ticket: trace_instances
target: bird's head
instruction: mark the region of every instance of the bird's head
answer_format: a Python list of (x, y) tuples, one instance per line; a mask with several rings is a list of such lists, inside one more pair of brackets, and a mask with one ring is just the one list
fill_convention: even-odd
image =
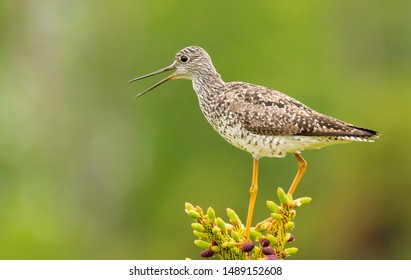
[(210, 74), (218, 74), (215, 69), (213, 65), (210, 57), (206, 51), (200, 47), (196, 46), (191, 46), (183, 49), (176, 54), (174, 61), (171, 65), (146, 75), (130, 80), (129, 83), (133, 82), (168, 71), (175, 70), (175, 72), (169, 76), (142, 92), (135, 97), (139, 97), (160, 85), (170, 80), (177, 79), (186, 79), (193, 80), (200, 77), (206, 77)]

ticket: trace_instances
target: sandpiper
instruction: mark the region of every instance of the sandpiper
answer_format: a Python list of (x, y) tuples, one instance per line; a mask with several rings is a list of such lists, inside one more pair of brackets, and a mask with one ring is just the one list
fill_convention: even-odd
[(216, 70), (208, 53), (199, 46), (191, 46), (183, 49), (177, 53), (173, 63), (169, 66), (154, 72), (131, 80), (132, 82), (168, 71), (175, 70), (172, 74), (136, 96), (139, 97), (167, 81), (175, 79), (187, 79), (192, 80), (194, 91), (196, 92), (201, 110), (209, 123), (223, 138), (236, 147), (250, 153), (253, 158), (252, 184), (250, 190), (250, 198), (245, 233), (246, 240), (249, 240), (249, 236), (253, 212), (258, 189), (258, 160), (263, 157), (283, 157), (288, 153), (292, 153), (299, 162), (299, 167), (288, 193), (293, 194), (307, 167), (307, 163), (300, 154), (301, 150), (316, 149), (335, 144), (354, 142), (370, 142), (379, 137), (379, 133), (373, 130), (359, 127), (317, 112), (298, 101), (278, 91), (265, 87), (244, 82), (224, 82)]

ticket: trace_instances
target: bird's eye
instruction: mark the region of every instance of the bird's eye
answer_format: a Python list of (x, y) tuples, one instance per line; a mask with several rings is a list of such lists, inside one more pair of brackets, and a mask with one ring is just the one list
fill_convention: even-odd
[(184, 55), (180, 57), (180, 61), (183, 62), (183, 63), (188, 61), (190, 59), (186, 56)]

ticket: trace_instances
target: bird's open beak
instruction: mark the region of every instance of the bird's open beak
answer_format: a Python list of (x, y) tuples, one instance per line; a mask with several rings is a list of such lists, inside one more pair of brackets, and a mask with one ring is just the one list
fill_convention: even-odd
[[(131, 83), (145, 78), (159, 74), (165, 72), (170, 71), (175, 69), (175, 68), (174, 64), (159, 70), (143, 76), (135, 78), (129, 81), (129, 83)], [(178, 77), (175, 73), (174, 73), (162, 80), (157, 83), (144, 91), (136, 95), (136, 98), (141, 96), (146, 93), (162, 84), (168, 81)]]

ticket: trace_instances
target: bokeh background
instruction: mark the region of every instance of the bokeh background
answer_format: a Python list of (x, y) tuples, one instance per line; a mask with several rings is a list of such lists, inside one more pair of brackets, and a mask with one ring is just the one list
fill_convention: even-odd
[[(199, 258), (199, 249), (194, 246), (190, 219), (184, 212), (185, 201), (204, 207), (212, 206), (218, 215), (226, 219), (225, 209), (230, 206), (245, 222), (252, 165), (251, 156), (227, 144), (208, 124), (199, 109), (190, 81), (172, 81), (137, 100), (133, 97), (163, 77), (157, 77), (129, 85), (128, 80), (171, 64), (176, 52), (189, 45), (200, 45), (208, 51), (225, 81), (245, 81), (277, 89), (300, 100), (316, 110), (358, 125), (381, 131), (382, 136), (376, 143), (341, 145), (302, 153), (310, 165), (295, 196), (310, 196), (314, 201), (297, 212), (294, 245), (301, 250), (293, 259), (411, 259), (411, 161), (409, 151), (411, 136), (411, 2), (406, 0), (270, 1), (140, 1), (56, 0), (22, 1), (2, 0), (0, 4), (0, 259), (170, 259)], [(297, 162), (291, 155), (283, 159), (261, 159), (260, 164), (260, 187), (254, 221), (261, 220), (269, 214), (264, 201), (275, 198), (276, 187), (288, 188), (297, 169)]]

